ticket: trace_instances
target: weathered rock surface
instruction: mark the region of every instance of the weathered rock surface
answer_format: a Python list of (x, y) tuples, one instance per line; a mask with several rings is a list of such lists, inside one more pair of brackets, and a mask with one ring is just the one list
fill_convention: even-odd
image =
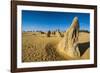
[(79, 25), (78, 18), (76, 17), (74, 17), (73, 21), (70, 27), (69, 28), (68, 30), (67, 28), (65, 35), (61, 41), (59, 43), (57, 47), (57, 52), (58, 52), (60, 56), (64, 57), (66, 59), (70, 59), (68, 60), (73, 59), (79, 59), (80, 58), (80, 54), (78, 46), (78, 41), (79, 37), (78, 39), (79, 35)]

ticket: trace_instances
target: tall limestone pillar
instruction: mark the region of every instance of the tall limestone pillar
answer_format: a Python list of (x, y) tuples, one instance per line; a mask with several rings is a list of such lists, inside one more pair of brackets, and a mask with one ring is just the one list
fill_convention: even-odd
[(57, 52), (58, 52), (60, 56), (64, 57), (66, 59), (79, 59), (80, 58), (80, 54), (78, 46), (78, 42), (79, 32), (79, 25), (78, 18), (76, 17), (74, 17), (73, 21), (70, 27), (66, 30), (64, 38), (60, 41), (57, 47)]

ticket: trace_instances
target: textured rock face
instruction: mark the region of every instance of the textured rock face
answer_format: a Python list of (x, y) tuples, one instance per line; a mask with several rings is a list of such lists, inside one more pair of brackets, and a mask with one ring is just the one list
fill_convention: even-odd
[(60, 55), (66, 59), (79, 59), (80, 58), (80, 54), (78, 46), (78, 42), (79, 32), (79, 27), (78, 18), (76, 17), (75, 16), (71, 25), (68, 30), (67, 29), (64, 37), (59, 43), (57, 49), (57, 51), (59, 54)]

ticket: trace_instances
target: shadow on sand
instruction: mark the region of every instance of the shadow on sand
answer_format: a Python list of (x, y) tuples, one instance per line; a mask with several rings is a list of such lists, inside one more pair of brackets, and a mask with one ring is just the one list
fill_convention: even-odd
[(78, 45), (80, 53), (80, 55), (81, 57), (90, 46), (90, 42), (85, 42), (87, 43), (79, 43)]

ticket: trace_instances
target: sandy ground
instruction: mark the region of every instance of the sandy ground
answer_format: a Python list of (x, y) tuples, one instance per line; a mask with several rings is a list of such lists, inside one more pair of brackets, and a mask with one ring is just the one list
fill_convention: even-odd
[[(57, 45), (59, 42), (63, 37), (59, 37), (55, 36), (47, 37), (46, 34), (42, 34), (39, 32), (23, 32), (22, 35), (22, 62), (27, 62), (42, 61), (53, 61), (62, 60), (66, 60), (59, 56), (60, 55), (56, 52), (55, 48), (56, 50)], [(81, 59), (89, 59), (89, 55), (90, 51), (89, 47), (91, 46), (89, 46), (90, 40), (90, 34), (87, 32), (80, 32), (79, 35), (79, 48), (81, 55)]]

